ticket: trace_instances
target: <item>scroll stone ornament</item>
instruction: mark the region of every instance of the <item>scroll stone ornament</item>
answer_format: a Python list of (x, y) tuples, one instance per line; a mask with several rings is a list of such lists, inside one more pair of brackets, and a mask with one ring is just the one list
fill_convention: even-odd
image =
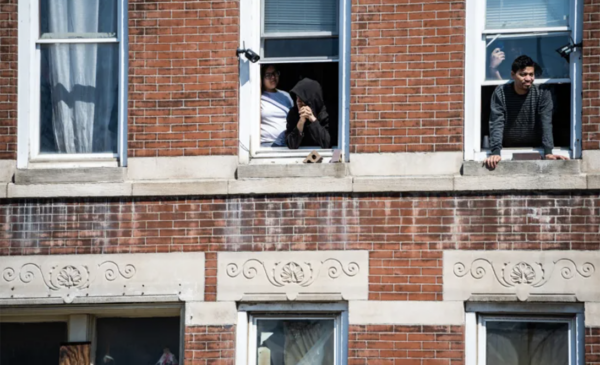
[[(589, 279), (587, 284), (591, 285), (595, 282), (596, 286), (600, 285), (596, 274), (598, 263), (598, 258), (582, 256), (576, 257), (561, 257), (556, 254), (570, 255), (574, 256), (573, 252), (567, 253), (555, 252), (543, 253), (535, 252), (531, 253), (527, 252), (516, 253), (491, 252), (483, 251), (476, 254), (472, 251), (462, 251), (463, 258), (460, 251), (450, 253), (446, 251), (445, 256), (444, 282), (451, 290), (445, 289), (445, 299), (447, 290), (450, 298), (454, 298), (454, 288), (460, 285), (471, 288), (471, 295), (490, 294), (501, 294), (512, 291), (520, 301), (526, 301), (532, 294), (541, 295), (578, 295), (569, 289), (583, 281)], [(497, 290), (491, 285), (478, 284), (485, 280), (489, 284), (490, 280), (509, 290)], [(452, 276), (448, 275), (447, 270), (452, 266)], [(572, 281), (571, 285), (566, 285), (565, 281)], [(463, 283), (459, 284), (460, 279), (464, 278)], [(539, 256), (527, 258), (532, 255)]]
[(10, 256), (0, 257), (0, 303), (10, 303), (14, 300), (40, 301), (59, 297), (66, 303), (71, 303), (77, 298), (87, 298), (86, 301), (96, 301), (109, 302), (118, 297), (118, 302), (135, 302), (137, 297), (146, 296), (163, 296), (170, 295), (183, 300), (189, 299), (198, 300), (203, 299), (204, 279), (204, 253), (164, 253), (160, 254), (72, 255), (24, 256)]
[(368, 253), (361, 251), (336, 251), (304, 252), (269, 252), (247, 253), (220, 253), (217, 286), (218, 300), (241, 300), (246, 296), (271, 296), (284, 295), (289, 300), (296, 300), (299, 295), (330, 295), (344, 296), (346, 291), (353, 291), (350, 296), (357, 295), (356, 289), (361, 288), (360, 298), (363, 296), (362, 290), (364, 285), (364, 297), (368, 292)]
[(65, 303), (71, 303), (75, 297), (83, 295), (85, 290), (89, 288), (91, 279), (98, 273), (103, 274), (106, 281), (113, 281), (119, 276), (125, 279), (130, 279), (135, 275), (136, 271), (135, 266), (128, 264), (121, 269), (117, 263), (110, 261), (105, 261), (92, 268), (93, 276), (87, 265), (54, 265), (47, 269), (42, 265), (31, 263), (24, 264), (17, 270), (12, 267), (6, 267), (3, 271), (2, 278), (7, 283), (11, 283), (16, 280), (24, 284), (29, 284), (35, 279), (39, 277), (48, 289), (63, 298)]

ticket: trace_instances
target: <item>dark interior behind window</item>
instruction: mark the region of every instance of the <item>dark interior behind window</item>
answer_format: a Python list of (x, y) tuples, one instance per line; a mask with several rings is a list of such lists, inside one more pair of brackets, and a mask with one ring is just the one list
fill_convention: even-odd
[(337, 146), (338, 138), (338, 62), (327, 62), (325, 63), (285, 63), (276, 65), (281, 74), (278, 89), (288, 92), (293, 88), (296, 83), (302, 79), (307, 77), (320, 83), (323, 91), (323, 95), (329, 118), (329, 131), (333, 147)]
[(165, 348), (169, 349), (175, 356), (180, 364), (179, 350), (180, 338), (180, 317), (169, 317), (167, 318), (98, 318), (96, 323), (97, 335), (96, 364), (139, 365), (156, 364), (163, 354)]
[(28, 364), (51, 365), (59, 363), (59, 353), (61, 344), (67, 341), (67, 322), (46, 322), (44, 323), (0, 323), (0, 364), (5, 365), (24, 365)]
[[(540, 85), (541, 88), (550, 90), (552, 96), (554, 107), (552, 122), (553, 126), (554, 147), (570, 148), (570, 135), (571, 129), (570, 122), (571, 100), (571, 84), (549, 84), (545, 85)], [(497, 86), (482, 86), (481, 99), (481, 149), (483, 145), (484, 136), (489, 136), (489, 126), (490, 108), (492, 95)], [(512, 146), (515, 147), (542, 147), (540, 146)]]

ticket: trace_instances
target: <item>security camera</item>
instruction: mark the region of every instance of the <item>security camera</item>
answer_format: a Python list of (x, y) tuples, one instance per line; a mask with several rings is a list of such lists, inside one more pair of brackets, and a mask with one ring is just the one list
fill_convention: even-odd
[(570, 55), (570, 54), (574, 52), (577, 47), (582, 47), (582, 43), (575, 44), (571, 43), (566, 45), (565, 45), (557, 49), (556, 48), (556, 52), (560, 54), (560, 56), (569, 61)]
[(260, 60), (260, 56), (250, 49), (242, 49), (238, 48), (236, 51), (236, 54), (239, 58), (239, 55), (243, 53), (247, 59), (253, 63), (255, 63), (259, 61)]

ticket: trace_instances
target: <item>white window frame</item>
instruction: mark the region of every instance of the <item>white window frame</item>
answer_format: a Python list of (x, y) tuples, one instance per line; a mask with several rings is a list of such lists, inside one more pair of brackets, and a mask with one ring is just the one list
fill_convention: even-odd
[[(127, 114), (128, 42), (128, 23), (127, 0), (115, 0), (117, 4), (117, 33), (116, 38), (88, 38), (82, 39), (72, 38), (48, 39), (40, 37), (39, 23), (40, 13), (38, 1), (28, 0), (18, 0), (18, 20), (19, 26), (18, 49), (18, 127), (17, 168), (21, 169), (32, 168), (47, 168), (108, 167), (127, 166)], [(58, 43), (115, 43), (119, 43), (118, 100), (118, 130), (117, 153), (77, 154), (40, 154), (39, 137), (40, 120), (39, 116), (40, 106), (40, 78), (41, 58), (40, 45)]]
[(335, 365), (348, 365), (348, 308), (346, 303), (329, 303), (325, 304), (301, 303), (273, 303), (271, 304), (241, 304), (238, 310), (238, 319), (236, 337), (236, 354), (235, 365), (256, 365), (256, 353), (257, 349), (256, 334), (256, 321), (263, 319), (330, 319), (334, 320), (334, 327)]
[(585, 365), (585, 329), (583, 307), (578, 305), (568, 304), (524, 303), (467, 303), (465, 315), (465, 365), (486, 365), (486, 322), (491, 321), (561, 323), (567, 323), (569, 327), (569, 364), (564, 365)]
[[(261, 147), (260, 142), (260, 74), (260, 63), (251, 63), (241, 54), (239, 60), (240, 77), (239, 124), (239, 160), (243, 165), (252, 162), (274, 162), (291, 163), (300, 162), (307, 156), (310, 151), (315, 150), (325, 158), (325, 163), (332, 155), (334, 149), (322, 149), (311, 147), (301, 147), (296, 150), (280, 148)], [(306, 63), (313, 62), (338, 62), (338, 138), (336, 142), (336, 149), (341, 149), (345, 162), (349, 161), (350, 84), (351, 0), (338, 0), (338, 29), (339, 55), (337, 59), (330, 59), (324, 57), (302, 58), (302, 62)], [(263, 28), (262, 15), (263, 11), (262, 0), (245, 0), (240, 3), (240, 48), (249, 48), (258, 53), (262, 54), (262, 42)], [(326, 36), (335, 34), (327, 32), (316, 33), (286, 34), (286, 37), (311, 36)], [(299, 60), (291, 58), (268, 59), (277, 63), (293, 63)], [(268, 37), (277, 38), (277, 34), (272, 34)]]
[[(465, 83), (465, 120), (464, 143), (464, 160), (483, 161), (492, 151), (481, 148), (481, 123), (489, 123), (481, 120), (481, 86), (503, 84), (510, 81), (498, 80), (492, 80), (486, 81), (486, 61), (485, 53), (486, 45), (485, 34), (511, 34), (520, 33), (527, 34), (570, 33), (575, 44), (582, 42), (583, 34), (583, 0), (570, 0), (570, 9), (569, 26), (563, 27), (498, 30), (485, 30), (486, 10), (486, 1), (478, 0), (467, 0), (466, 11), (466, 30)], [(570, 148), (555, 148), (552, 153), (573, 158), (581, 158), (582, 118), (582, 49), (578, 46), (570, 56), (570, 79), (535, 79), (536, 84), (552, 84), (571, 81), (571, 111)], [(501, 155), (504, 160), (511, 160), (514, 153), (538, 152), (543, 153), (543, 148), (502, 148)], [(504, 62), (512, 62), (510, 59)]]

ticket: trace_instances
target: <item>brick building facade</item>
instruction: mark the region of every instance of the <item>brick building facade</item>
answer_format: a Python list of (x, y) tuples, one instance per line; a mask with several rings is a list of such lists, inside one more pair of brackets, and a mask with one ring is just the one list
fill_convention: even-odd
[[(336, 30), (326, 37), (335, 38), (340, 49), (331, 58), (268, 58), (268, 35), (261, 10), (270, 0), (115, 0), (116, 31), (89, 38), (89, 42), (113, 44), (119, 55), (114, 130), (119, 139), (111, 153), (46, 153), (37, 145), (43, 132), (43, 101), (45, 58), (44, 49), (80, 42), (81, 34), (56, 40), (37, 28), (45, 8), (29, 0), (0, 0), (0, 336), (2, 364), (41, 362), (48, 358), (25, 357), (32, 332), (41, 348), (59, 357), (59, 345), (49, 341), (90, 343), (91, 363), (156, 362), (166, 346), (184, 364), (301, 364), (478, 365), (520, 362), (590, 365), (600, 362), (600, 0), (573, 0), (563, 9), (559, 0), (546, 1), (567, 14), (554, 20), (563, 24), (477, 32), (476, 19), (492, 12), (477, 0), (325, 0), (306, 3), (335, 3)], [(554, 103), (569, 106), (567, 119), (555, 122), (556, 153), (570, 155), (572, 161), (509, 161), (513, 153), (538, 151), (534, 147), (511, 151), (495, 171), (482, 169), (485, 91), (505, 81), (485, 79), (486, 47), (502, 39), (507, 50), (514, 34), (535, 39), (549, 75), (541, 81), (569, 96)], [(341, 163), (329, 163), (333, 149), (319, 149), (325, 163), (301, 164), (310, 150), (282, 151), (259, 147), (260, 64), (270, 63), (289, 71), (302, 63), (337, 95), (338, 138), (334, 148), (342, 151)], [(544, 37), (572, 37), (577, 46), (567, 63), (568, 77), (553, 77), (554, 47), (547, 51)], [(536, 14), (545, 9), (541, 0), (513, 1), (511, 10), (525, 4)], [(238, 47), (252, 49), (263, 57), (257, 64), (234, 52)], [(302, 346), (291, 342), (291, 334), (309, 337)], [(558, 122), (569, 138), (559, 145)], [(338, 70), (334, 83), (325, 70)]]

